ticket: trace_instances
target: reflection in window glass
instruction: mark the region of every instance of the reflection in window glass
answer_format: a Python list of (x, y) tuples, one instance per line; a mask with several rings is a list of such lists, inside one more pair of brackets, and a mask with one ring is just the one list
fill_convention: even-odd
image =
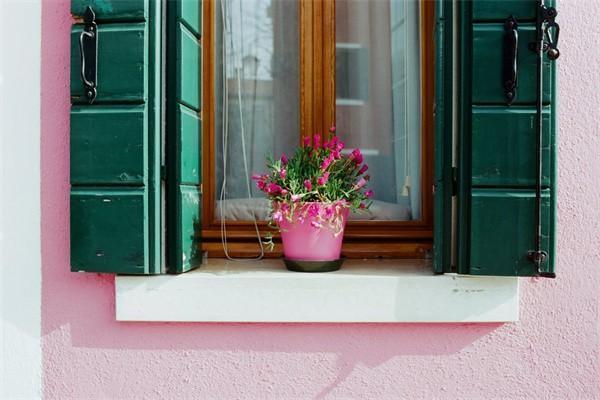
[[(290, 153), (299, 144), (299, 36), (298, 3), (294, 1), (268, 0), (228, 0), (223, 2), (217, 2), (215, 44), (216, 108), (215, 117), (216, 217), (221, 220), (221, 190), (225, 179), (223, 212), (226, 219), (243, 220), (253, 220), (253, 209), (258, 219), (267, 219), (268, 204), (262, 193), (249, 181), (249, 174), (265, 170), (265, 155), (270, 154), (277, 157), (283, 152)], [(244, 170), (244, 152), (247, 160), (248, 174)], [(252, 198), (248, 198), (248, 182)]]
[(391, 220), (403, 220), (420, 219), (420, 166), (421, 158), (420, 123), (420, 85), (421, 79), (419, 17), (419, 2), (415, 0), (337, 0), (336, 5), (336, 122), (339, 134), (343, 137), (350, 148), (357, 147), (361, 149), (370, 168), (371, 181), (370, 186), (375, 192), (375, 200), (368, 215), (358, 215), (354, 219)]

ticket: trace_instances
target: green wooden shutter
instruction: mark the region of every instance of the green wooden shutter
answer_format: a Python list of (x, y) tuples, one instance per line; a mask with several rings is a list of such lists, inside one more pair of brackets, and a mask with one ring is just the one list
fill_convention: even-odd
[[(458, 176), (458, 227), (457, 272), (467, 274), (517, 276), (531, 276), (539, 274), (536, 267), (528, 258), (528, 252), (533, 249), (536, 232), (536, 113), (537, 79), (536, 54), (529, 47), (536, 37), (537, 0), (475, 0), (459, 2), (460, 34), (460, 89), (459, 100), (460, 114)], [(548, 258), (540, 267), (541, 273), (553, 273), (555, 260), (554, 244), (555, 238), (556, 175), (556, 137), (555, 64), (544, 54), (543, 75), (543, 155), (541, 208), (542, 249), (548, 253)], [(504, 23), (512, 15), (518, 21), (518, 84), (516, 98), (510, 107), (506, 103), (502, 78)]]
[(167, 186), (167, 246), (168, 272), (181, 273), (199, 266), (201, 260), (200, 241), (201, 205), (201, 148), (202, 138), (201, 131), (201, 16), (202, 4), (200, 0), (177, 0), (168, 2), (168, 16), (167, 20), (168, 41), (167, 90), (167, 159), (168, 163)]
[(160, 49), (160, 0), (72, 0), (72, 13), (77, 18), (83, 16), (89, 5), (96, 15), (98, 38), (97, 65), (97, 97), (91, 105), (87, 102), (81, 77), (81, 54), (78, 43), (84, 26), (80, 23), (73, 25), (71, 37), (71, 134), (70, 138), (71, 188), (70, 198), (71, 232), (71, 270), (76, 271), (101, 272), (132, 274), (153, 274), (161, 272), (160, 236)]

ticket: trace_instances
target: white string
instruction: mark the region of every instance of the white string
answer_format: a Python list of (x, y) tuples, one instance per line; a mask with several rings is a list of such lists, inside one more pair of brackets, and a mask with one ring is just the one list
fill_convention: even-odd
[[(227, 46), (226, 42), (227, 34), (230, 33), (229, 28), (225, 5), (226, 0), (221, 0), (221, 10), (223, 29), (222, 37), (223, 87), (223, 133), (222, 137), (223, 165), (223, 176), (219, 199), (220, 199), (219, 205), (221, 217), (221, 239), (225, 255), (228, 260), (238, 261), (261, 260), (264, 256), (264, 247), (258, 226), (256, 214), (256, 210), (252, 208), (253, 221), (260, 249), (259, 255), (252, 258), (234, 258), (229, 255), (227, 239), (227, 235), (226, 216), (224, 206), (226, 199), (227, 172), (228, 140), (229, 133), (228, 124), (228, 118), (229, 104), (228, 100), (227, 65), (226, 61), (227, 53)], [(238, 96), (242, 153), (246, 185), (249, 200), (252, 197), (249, 176), (249, 170), (246, 152), (245, 135), (242, 102), (241, 68), (236, 68), (237, 72), (237, 76)], [(234, 47), (234, 41), (231, 37), (231, 46)]]

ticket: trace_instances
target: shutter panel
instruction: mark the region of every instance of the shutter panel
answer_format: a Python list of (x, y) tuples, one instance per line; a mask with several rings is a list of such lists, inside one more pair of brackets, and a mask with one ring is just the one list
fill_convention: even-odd
[[(465, 274), (515, 276), (553, 275), (555, 259), (554, 247), (555, 235), (556, 179), (555, 169), (556, 159), (555, 64), (544, 54), (543, 59), (541, 185), (541, 249), (549, 255), (540, 265), (540, 271), (528, 256), (528, 252), (535, 249), (537, 226), (536, 190), (537, 174), (537, 132), (537, 54), (529, 48), (536, 40), (536, 22), (538, 0), (475, 0), (459, 3), (461, 76), (458, 182), (458, 259), (457, 272)], [(511, 105), (507, 104), (503, 74), (505, 21), (512, 16), (516, 19), (518, 25), (517, 80), (516, 96)], [(546, 1), (548, 7), (553, 2)]]
[(434, 152), (435, 156), (434, 227), (434, 251), (433, 264), (435, 273), (451, 272), (452, 197), (453, 193), (452, 182), (452, 116), (452, 82), (453, 78), (452, 53), (452, 1), (446, 0), (437, 0), (436, 4), (435, 17), (435, 94), (435, 148)]
[[(160, 237), (160, 0), (72, 0), (72, 12), (78, 23), (72, 26), (71, 43), (71, 131), (70, 148), (71, 178), (71, 270), (78, 271), (135, 274), (152, 274), (161, 273)], [(94, 11), (97, 25), (97, 96), (91, 105), (86, 96), (81, 74), (82, 62), (79, 39), (85, 26), (80, 21), (88, 6)], [(86, 70), (93, 65), (93, 54), (86, 53)]]
[(181, 273), (197, 267), (201, 260), (200, 242), (201, 204), (201, 145), (202, 141), (201, 130), (201, 17), (202, 4), (200, 0), (177, 0), (168, 2), (168, 61), (167, 72), (168, 76), (167, 91), (167, 157), (169, 167), (167, 181), (167, 245), (168, 271), (172, 273)]

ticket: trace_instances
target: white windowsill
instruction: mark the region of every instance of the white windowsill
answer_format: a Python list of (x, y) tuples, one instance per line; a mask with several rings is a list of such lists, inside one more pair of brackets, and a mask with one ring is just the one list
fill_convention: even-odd
[(181, 275), (139, 276), (116, 276), (116, 318), (120, 321), (254, 322), (494, 322), (517, 321), (519, 312), (518, 277), (479, 277), (451, 274), (433, 275), (429, 264), (422, 260), (347, 260), (340, 271), (327, 273), (298, 273), (286, 271), (281, 260), (265, 260), (258, 262), (234, 262), (212, 259), (198, 269)]

